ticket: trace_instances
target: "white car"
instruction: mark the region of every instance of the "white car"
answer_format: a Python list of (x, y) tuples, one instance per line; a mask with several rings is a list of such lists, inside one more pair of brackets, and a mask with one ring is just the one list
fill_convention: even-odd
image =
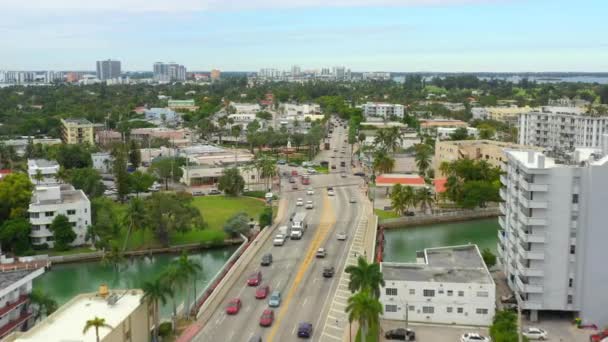
[(335, 194), (333, 189), (328, 189), (327, 191), (327, 195), (330, 196), (334, 196)]
[(352, 196), (349, 200), (349, 203), (356, 203), (356, 199), (353, 197)]
[(531, 340), (545, 340), (549, 337), (547, 331), (534, 327), (528, 327), (522, 331), (522, 335), (526, 337)]
[(337, 232), (336, 238), (337, 236), (337, 240), (342, 241), (346, 240), (347, 236), (345, 232), (339, 232), (338, 234)]
[(314, 195), (314, 191), (313, 188), (308, 188), (307, 191), (307, 195)]
[(308, 173), (312, 175), (317, 173), (317, 172), (314, 168), (310, 168), (306, 171), (308, 171)]
[(296, 202), (296, 206), (303, 206), (304, 204), (304, 202), (302, 198), (298, 198)]
[(313, 201), (310, 200), (306, 202), (305, 208), (308, 209), (313, 209), (314, 207)]
[(466, 333), (461, 336), (460, 341), (461, 342), (491, 342), (491, 338), (483, 336), (477, 333)]
[(276, 246), (282, 246), (284, 243), (286, 239), (284, 235), (282, 234), (277, 234), (274, 239), (273, 241), (273, 245)]

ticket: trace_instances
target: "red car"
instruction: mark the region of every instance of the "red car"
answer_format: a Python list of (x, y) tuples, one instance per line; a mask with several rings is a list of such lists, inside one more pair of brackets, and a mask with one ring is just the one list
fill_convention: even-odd
[(234, 315), (238, 313), (241, 307), (242, 303), (240, 299), (236, 298), (232, 299), (232, 301), (231, 299), (226, 308), (226, 313), (230, 315)]
[(590, 341), (593, 342), (598, 342), (602, 341), (606, 338), (608, 338), (608, 329), (605, 330), (596, 334), (594, 334), (590, 336)]
[(265, 285), (260, 287), (256, 290), (255, 297), (257, 299), (265, 299), (267, 296), (269, 292), (269, 286), (267, 285)]
[(258, 286), (260, 283), (262, 279), (262, 275), (260, 271), (257, 272), (252, 274), (251, 274), (247, 280), (247, 285), (250, 286)]
[(272, 325), (274, 318), (274, 311), (270, 309), (265, 309), (267, 310), (264, 310), (260, 318), (260, 323), (259, 321), (260, 326), (267, 327)]

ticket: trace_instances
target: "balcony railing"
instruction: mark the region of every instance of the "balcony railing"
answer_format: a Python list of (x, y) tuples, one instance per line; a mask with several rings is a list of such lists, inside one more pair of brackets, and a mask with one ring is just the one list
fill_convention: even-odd
[(518, 245), (517, 248), (518, 253), (525, 259), (534, 260), (544, 260), (544, 253), (539, 251), (528, 251), (524, 249), (521, 245)]
[(14, 301), (6, 304), (4, 307), (0, 308), (0, 318), (14, 309), (25, 303), (28, 299), (28, 295), (21, 295)]
[(532, 226), (546, 226), (548, 222), (546, 218), (536, 217), (528, 217), (522, 212), (520, 212), (519, 218), (521, 223), (525, 225)]
[(2, 327), (0, 329), (0, 339), (2, 339), (7, 336), (7, 335), (18, 327), (29, 319), (33, 314), (31, 313), (26, 313), (15, 319), (16, 320), (11, 321)]
[(519, 288), (521, 292), (526, 293), (542, 293), (543, 291), (543, 287), (544, 286), (540, 285), (525, 283), (523, 282), (520, 277), (515, 277), (517, 286)]
[(529, 183), (523, 177), (521, 182), (519, 183), (522, 188), (527, 191), (545, 192), (548, 191), (548, 185), (544, 184)]
[(532, 200), (528, 199), (521, 194), (519, 194), (518, 199), (519, 201), (524, 207), (529, 208), (535, 209), (536, 208), (547, 208), (547, 202), (543, 201)]
[(526, 267), (518, 260), (517, 261), (517, 267), (520, 273), (521, 274), (527, 277), (543, 277), (544, 275), (544, 271), (540, 269), (538, 269)]

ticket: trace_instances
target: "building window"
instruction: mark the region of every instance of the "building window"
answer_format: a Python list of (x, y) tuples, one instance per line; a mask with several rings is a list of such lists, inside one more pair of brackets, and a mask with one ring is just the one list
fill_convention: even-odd
[(569, 278), (569, 285), (568, 285), (570, 288), (573, 287), (573, 278)]
[(54, 237), (52, 236), (48, 237), (47, 236), (46, 241), (54, 241)]
[(478, 291), (476, 295), (478, 296), (476, 297), (488, 297), (489, 293), (486, 291)]
[(423, 306), (422, 309), (423, 313), (426, 314), (433, 314), (434, 312), (434, 307), (430, 306)]
[(463, 297), (464, 295), (464, 291), (458, 291), (458, 295), (459, 297)]
[(30, 218), (39, 218), (39, 213), (35, 212), (36, 213), (30, 213)]
[(397, 312), (397, 305), (391, 305), (387, 304), (386, 306), (385, 304), (385, 312)]
[(462, 307), (458, 307), (457, 309), (457, 313), (463, 313), (463, 308)]
[(67, 215), (74, 215), (76, 214), (76, 210), (72, 209), (71, 210), (67, 210)]
[(453, 296), (453, 290), (447, 290), (447, 296)]
[(573, 194), (572, 197), (572, 202), (573, 204), (577, 204), (579, 199), (579, 198), (578, 194)]
[(414, 311), (415, 310), (415, 306), (413, 305), (409, 305), (408, 308), (409, 311)]
[(45, 216), (48, 217), (52, 217), (54, 214), (55, 213), (51, 211), (49, 212), (45, 212)]
[(32, 231), (38, 231), (40, 230), (40, 226), (38, 225), (32, 225)]
[(409, 289), (409, 294), (411, 295), (415, 295), (415, 289)]
[(573, 297), (572, 295), (568, 295), (567, 298), (567, 304), (572, 304), (573, 302)]
[(485, 309), (477, 308), (476, 311), (477, 314), (488, 314), (488, 309)]
[(570, 254), (573, 254), (571, 255), (575, 254), (575, 245), (570, 245)]
[(446, 309), (447, 313), (452, 313), (453, 312), (453, 308), (451, 307), (447, 307)]
[(389, 296), (397, 296), (397, 288), (386, 288), (386, 295)]
[(425, 289), (423, 291), (423, 296), (426, 297), (434, 297), (435, 295), (435, 290)]

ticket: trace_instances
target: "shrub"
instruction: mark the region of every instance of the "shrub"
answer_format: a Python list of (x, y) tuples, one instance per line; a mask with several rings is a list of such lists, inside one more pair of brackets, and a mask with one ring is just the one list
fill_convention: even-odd
[(159, 325), (159, 336), (162, 337), (167, 337), (171, 335), (172, 331), (172, 323), (170, 322), (164, 322)]
[(268, 206), (266, 206), (262, 212), (259, 217), (259, 224), (262, 229), (267, 226), (272, 225), (273, 215), (272, 207)]

